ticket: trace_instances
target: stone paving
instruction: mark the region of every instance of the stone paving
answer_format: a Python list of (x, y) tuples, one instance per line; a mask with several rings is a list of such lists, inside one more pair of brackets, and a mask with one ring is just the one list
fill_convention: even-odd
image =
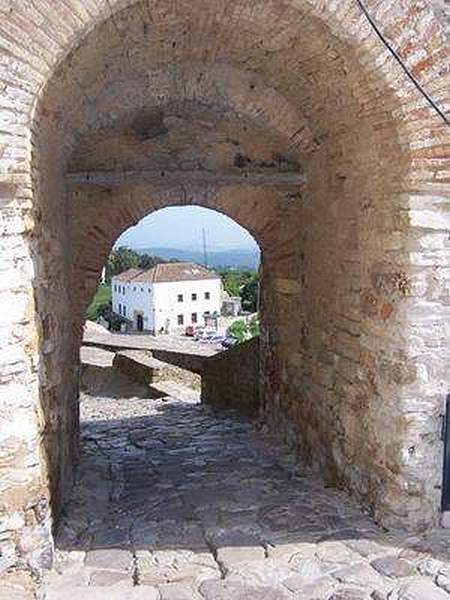
[(177, 396), (159, 400), (82, 396), (82, 448), (76, 485), (59, 527), (57, 559), (54, 570), (45, 576), (37, 596), (41, 600), (304, 600), (450, 600), (450, 562), (446, 552), (446, 535), (425, 539), (395, 535), (381, 531), (343, 492), (327, 487), (294, 457), (237, 414), (200, 405), (192, 391), (185, 395), (177, 388)]

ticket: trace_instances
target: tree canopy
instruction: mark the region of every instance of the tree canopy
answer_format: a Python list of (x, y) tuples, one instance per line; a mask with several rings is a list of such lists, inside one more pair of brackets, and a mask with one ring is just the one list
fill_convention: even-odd
[(231, 296), (238, 297), (239, 295), (242, 299), (242, 306), (245, 311), (254, 312), (258, 311), (257, 310), (259, 285), (259, 276), (258, 272), (249, 270), (227, 269), (223, 269), (218, 273), (220, 273), (225, 291)]
[(111, 251), (106, 266), (106, 281), (110, 282), (112, 277), (131, 268), (136, 268), (149, 269), (159, 264), (169, 262), (158, 256), (145, 253), (141, 254), (125, 246), (122, 246)]
[(242, 343), (256, 336), (260, 335), (260, 325), (258, 317), (253, 317), (250, 322), (247, 323), (244, 319), (240, 319), (233, 322), (228, 329), (228, 333), (237, 339), (238, 343)]
[(257, 273), (254, 273), (249, 281), (246, 282), (241, 289), (240, 294), (242, 301), (242, 307), (244, 311), (247, 311), (252, 313), (258, 311), (259, 293), (259, 277)]

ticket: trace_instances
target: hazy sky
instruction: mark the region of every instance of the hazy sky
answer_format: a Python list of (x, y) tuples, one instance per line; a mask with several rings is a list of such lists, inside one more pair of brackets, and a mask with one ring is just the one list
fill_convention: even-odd
[(231, 219), (215, 211), (196, 206), (187, 206), (183, 207), (169, 207), (158, 211), (141, 220), (138, 225), (127, 230), (116, 242), (115, 246), (124, 245), (137, 249), (160, 247), (202, 249), (203, 245), (202, 236), (202, 228), (206, 231), (207, 246), (210, 251), (240, 248), (251, 249), (257, 247), (256, 243), (248, 232)]

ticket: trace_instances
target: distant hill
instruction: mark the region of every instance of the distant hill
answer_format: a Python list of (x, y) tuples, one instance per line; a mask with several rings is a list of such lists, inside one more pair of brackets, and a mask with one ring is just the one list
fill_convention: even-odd
[[(258, 268), (260, 260), (260, 254), (258, 250), (246, 249), (232, 249), (220, 251), (209, 251), (207, 256), (208, 260), (208, 266), (215, 268), (223, 267), (246, 268), (254, 270)], [(140, 248), (135, 250), (141, 254), (146, 254), (156, 255), (166, 260), (173, 259), (177, 259), (181, 261), (192, 262), (204, 264), (204, 256), (202, 251), (191, 249), (168, 248), (160, 247), (152, 248)]]

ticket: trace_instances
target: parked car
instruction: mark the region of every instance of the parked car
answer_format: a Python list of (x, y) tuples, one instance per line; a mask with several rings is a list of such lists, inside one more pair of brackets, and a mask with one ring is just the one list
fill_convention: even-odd
[(204, 332), (204, 328), (200, 327), (199, 327), (194, 330), (194, 334), (193, 336), (195, 341), (199, 341), (203, 335)]
[(229, 335), (228, 335), (222, 340), (221, 345), (224, 349), (228, 349), (233, 347), (238, 343), (238, 339), (233, 336)]
[(213, 344), (222, 344), (222, 343), (226, 338), (226, 336), (222, 334), (217, 334), (216, 332), (216, 335), (212, 336), (209, 340), (210, 343)]
[(200, 343), (210, 343), (213, 338), (218, 334), (215, 330), (209, 330), (205, 329), (199, 338)]

